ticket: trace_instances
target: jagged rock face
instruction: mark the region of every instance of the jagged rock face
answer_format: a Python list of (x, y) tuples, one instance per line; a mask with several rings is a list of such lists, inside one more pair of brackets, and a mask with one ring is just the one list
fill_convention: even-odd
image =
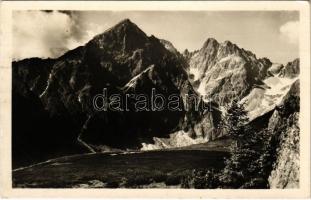
[(46, 84), (46, 80), (48, 79), (49, 73), (55, 61), (54, 59), (47, 59), (33, 58), (29, 58), (31, 59), (26, 59), (19, 62), (14, 62), (12, 63), (13, 67), (12, 77), (13, 89), (15, 91), (19, 91), (20, 94), (24, 94), (22, 95), (27, 97), (28, 89), (37, 95), (41, 94), (42, 93), (44, 89)]
[(163, 62), (165, 58), (172, 57), (171, 53), (165, 49), (158, 39), (153, 36), (148, 37), (147, 35), (134, 24), (128, 20), (126, 20), (121, 22), (114, 27), (104, 33), (97, 36), (86, 45), (86, 56), (92, 67), (98, 66), (110, 72), (113, 78), (118, 78), (115, 82), (116, 85), (122, 86), (128, 82), (131, 78), (140, 73), (152, 64), (163, 66)]
[(293, 78), (298, 76), (300, 72), (299, 63), (300, 63), (299, 59), (295, 59), (294, 61), (290, 62), (281, 70), (279, 75), (280, 77)]
[(300, 109), (299, 84), (299, 80), (297, 80), (292, 86), (288, 94), (284, 97), (282, 102), (274, 112), (270, 119), (268, 128), (271, 132), (278, 142), (276, 147), (277, 151), (276, 159), (274, 167), (269, 178), (270, 188), (299, 188), (299, 146), (300, 148), (299, 141), (300, 136), (299, 131), (299, 113)]
[[(51, 110), (65, 110), (62, 108), (78, 110), (84, 109), (91, 110), (90, 102), (86, 102), (90, 97), (102, 92), (103, 87), (109, 87), (111, 91), (119, 92), (118, 88), (122, 87), (134, 77), (151, 65), (155, 65), (158, 68), (164, 68), (173, 66), (177, 69), (184, 68), (183, 63), (174, 57), (170, 52), (165, 49), (158, 39), (153, 36), (149, 37), (134, 24), (128, 20), (124, 20), (112, 28), (94, 38), (83, 47), (74, 50), (70, 52), (70, 56), (64, 55), (54, 66), (48, 81), (48, 85), (45, 92), (41, 95), (47, 105), (52, 101), (54, 105), (58, 105), (58, 107), (48, 108)], [(187, 76), (186, 73), (180, 74), (184, 80)], [(174, 81), (178, 82), (180, 77), (176, 76)], [(61, 102), (53, 102), (58, 99)]]
[(277, 155), (278, 157), (276, 162), (275, 169), (271, 173), (269, 178), (269, 182), (270, 188), (299, 188), (299, 180), (300, 172), (299, 168), (300, 164), (299, 153), (299, 126), (298, 122), (299, 118), (299, 113), (292, 114), (285, 122), (282, 122), (287, 124), (287, 131), (282, 134), (279, 139), (281, 144)]
[(164, 46), (165, 48), (174, 54), (180, 54), (176, 48), (174, 47), (172, 43), (166, 40), (162, 39), (160, 39), (160, 41)]
[(300, 112), (300, 81), (298, 80), (296, 80), (292, 85), (288, 93), (283, 97), (282, 101), (276, 108), (269, 122), (269, 129), (274, 130), (278, 129), (279, 124), (281, 117), (287, 117), (292, 114), (296, 112)]
[(50, 113), (52, 116), (71, 115), (82, 114), (82, 106), (78, 100), (77, 94), (78, 96), (81, 92), (85, 90), (84, 86), (87, 78), (89, 74), (81, 65), (84, 53), (82, 46), (68, 52), (64, 55), (56, 60), (56, 61), (51, 69), (47, 81), (46, 79), (45, 89), (41, 92), (39, 96), (43, 103), (45, 107)]
[(190, 53), (188, 49), (185, 49), (182, 53), (183, 57), (186, 59), (187, 63), (189, 63), (192, 56), (198, 52), (200, 50), (196, 50), (191, 52)]
[[(115, 92), (123, 96), (127, 94), (147, 94), (150, 99), (152, 89), (161, 94), (167, 99), (169, 95), (176, 94), (181, 97), (183, 106), (186, 104), (185, 99), (185, 95), (195, 94), (185, 72), (185, 62), (177, 56), (166, 49), (155, 36), (148, 37), (131, 22), (125, 21), (116, 26), (106, 33), (96, 37), (89, 44), (92, 51), (91, 55), (103, 53), (105, 56), (99, 55), (99, 57), (105, 59), (107, 53), (112, 52), (110, 55), (114, 61), (111, 65), (111, 71), (107, 70), (112, 74), (105, 75), (115, 79), (120, 79), (116, 82), (110, 82), (110, 87), (116, 87)], [(139, 113), (135, 112), (115, 113), (109, 112), (105, 114), (96, 114), (95, 118), (100, 118), (106, 121), (111, 118), (118, 119), (113, 122), (109, 122), (102, 126), (96, 129), (100, 131), (84, 131), (81, 138), (87, 142), (97, 145), (104, 142), (110, 145), (120, 147), (127, 145), (130, 146), (140, 144), (142, 140), (146, 140), (154, 136), (166, 136), (171, 132), (181, 127), (180, 122), (181, 124), (186, 113), (182, 111), (171, 111), (166, 109), (162, 111), (156, 112), (144, 111)], [(106, 49), (105, 44), (106, 37), (109, 38), (115, 33), (110, 33), (111, 31), (119, 34), (126, 30), (125, 34), (132, 34), (136, 37), (142, 37), (138, 43), (130, 44), (123, 43), (124, 46), (119, 48), (121, 52), (116, 51), (114, 47), (107, 51), (103, 51), (100, 49)], [(109, 140), (105, 134), (102, 134), (108, 130), (112, 130), (113, 134)], [(134, 107), (134, 102), (129, 101), (128, 105)], [(105, 68), (107, 61), (102, 61), (99, 63), (105, 63), (102, 68)], [(133, 28), (124, 28), (124, 24), (127, 26), (133, 26)], [(121, 75), (124, 77), (118, 77), (114, 78), (112, 77)], [(127, 138), (120, 141), (120, 137)], [(113, 115), (113, 117), (107, 117), (106, 115)], [(124, 36), (120, 38), (125, 38), (128, 36)], [(94, 126), (98, 126), (93, 123)]]
[[(272, 65), (267, 71), (272, 74), (263, 80), (262, 79), (263, 85), (253, 88), (250, 93), (241, 100), (241, 102), (245, 103), (245, 107), (248, 112), (249, 118), (253, 119), (266, 113), (272, 110), (279, 104), (280, 104), (283, 98), (289, 91), (292, 85), (298, 78), (297, 71), (291, 75), (288, 72), (288, 76), (284, 77), (280, 75), (284, 69), (285, 69), (283, 65), (278, 64), (276, 65)], [(297, 64), (296, 68), (299, 68), (299, 62), (295, 64)], [(287, 66), (289, 65), (291, 64), (287, 64)]]
[(234, 98), (241, 98), (248, 94), (253, 86), (261, 84), (262, 79), (268, 76), (267, 70), (271, 66), (271, 62), (267, 58), (257, 59), (255, 55), (249, 51), (242, 49), (228, 41), (223, 43), (219, 43), (214, 39), (209, 38), (200, 50), (191, 57), (189, 64), (190, 73), (194, 76), (192, 81), (200, 94), (206, 95), (210, 97), (220, 104), (225, 104), (229, 102)]
[(78, 123), (80, 119), (80, 116), (76, 116), (74, 120), (69, 116), (64, 114), (53, 117), (45, 108), (45, 106), (39, 98), (40, 94), (45, 90), (48, 78), (53, 66), (57, 61), (56, 59), (49, 59), (32, 58), (12, 63), (12, 159), (12, 164), (14, 168), (29, 164), (34, 162), (38, 162), (58, 156), (86, 152), (77, 144), (76, 139), (79, 132)]
[[(157, 37), (147, 35), (129, 20), (125, 20), (101, 34), (96, 36), (85, 45), (70, 51), (53, 61), (40, 76), (31, 77), (31, 83), (37, 89), (36, 94), (51, 117), (71, 119), (75, 120), (75, 135), (86, 143), (92, 148), (99, 149), (104, 145), (120, 148), (138, 148), (143, 141), (151, 140), (153, 136), (165, 137), (172, 132), (185, 129), (193, 129), (194, 122), (201, 120), (201, 111), (193, 109), (193, 104), (186, 101), (187, 95), (197, 95), (188, 79), (186, 61), (179, 53), (168, 51)], [(180, 103), (183, 109), (188, 104), (189, 110), (174, 111), (166, 110), (155, 112), (142, 111), (138, 112), (131, 110), (127, 112), (110, 110), (99, 112), (95, 111), (92, 100), (95, 95), (102, 94), (105, 87), (110, 95), (117, 94), (124, 98), (128, 94), (147, 94), (149, 98), (153, 87), (159, 93), (163, 94), (167, 99), (169, 95), (175, 94), (181, 98)], [(30, 69), (37, 67), (36, 63), (32, 62), (24, 65)], [(24, 79), (17, 69), (16, 73), (17, 80)], [(13, 64), (13, 68), (18, 69), (18, 65), (26, 61), (22, 61)], [(131, 99), (128, 104), (130, 109), (135, 105)], [(27, 79), (27, 89), (29, 84)], [(37, 79), (41, 81), (33, 82)]]
[(269, 72), (273, 75), (278, 75), (280, 72), (284, 67), (284, 65), (276, 63), (273, 63), (269, 69), (268, 68), (268, 72)]

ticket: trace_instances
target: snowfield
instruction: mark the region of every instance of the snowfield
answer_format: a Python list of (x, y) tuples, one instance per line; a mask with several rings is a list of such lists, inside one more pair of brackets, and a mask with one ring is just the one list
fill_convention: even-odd
[(189, 136), (190, 134), (186, 132), (182, 131), (178, 131), (169, 135), (169, 138), (159, 138), (155, 137), (153, 138), (154, 142), (154, 144), (150, 144), (142, 143), (143, 147), (140, 149), (144, 151), (162, 149), (167, 149), (172, 148), (189, 146), (194, 144), (198, 144), (208, 142), (208, 140), (207, 136), (203, 137), (204, 136), (198, 136), (195, 138), (193, 138)]
[(262, 87), (254, 88), (250, 93), (250, 94), (245, 97), (241, 100), (241, 103), (245, 103), (245, 107), (248, 112), (249, 112), (249, 116), (250, 120), (254, 119), (257, 117), (262, 115), (271, 110), (282, 101), (283, 97), (286, 95), (290, 88), (290, 86), (299, 78), (292, 78), (294, 79), (286, 78), (282, 78), (277, 76), (273, 76), (268, 78), (263, 81), (267, 87), (261, 88)]
[[(243, 98), (240, 102), (245, 103), (245, 107), (248, 112), (250, 121), (270, 111), (280, 104), (283, 98), (288, 92), (291, 86), (298, 78), (283, 78), (276, 75), (276, 76), (266, 78), (263, 82), (264, 82), (265, 86), (263, 87), (259, 86), (253, 89), (250, 94)], [(187, 146), (197, 144), (204, 143), (209, 141), (208, 137), (199, 135), (194, 138), (190, 137), (190, 133), (182, 131), (178, 131), (170, 134), (169, 138), (161, 138), (153, 137), (154, 144), (150, 144), (142, 143), (143, 147), (142, 146), (141, 150), (146, 151), (150, 150), (165, 149)], [(206, 83), (203, 79), (197, 91), (204, 96), (205, 92)]]

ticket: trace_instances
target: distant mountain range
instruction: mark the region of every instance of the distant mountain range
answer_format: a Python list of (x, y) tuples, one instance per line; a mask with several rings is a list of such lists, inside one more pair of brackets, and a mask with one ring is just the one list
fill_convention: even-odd
[[(299, 89), (299, 59), (290, 62), (285, 66), (273, 63), (267, 58), (257, 58), (255, 54), (242, 48), (228, 41), (221, 43), (211, 38), (207, 39), (200, 50), (191, 52), (187, 50), (182, 53), (178, 52), (171, 42), (151, 36), (147, 36), (137, 25), (126, 19), (101, 34), (96, 36), (86, 44), (69, 51), (60, 57), (55, 59), (30, 58), (12, 63), (13, 130), (13, 166), (20, 166), (28, 163), (62, 155), (92, 151), (105, 151), (113, 149), (154, 149), (176, 147), (205, 142), (222, 136), (217, 127), (223, 113), (223, 107), (235, 99), (240, 99), (246, 106), (253, 124), (257, 124), (257, 129), (271, 126), (270, 120), (275, 119), (281, 108), (289, 111), (288, 117), (300, 112), (298, 108), (286, 109), (285, 102), (290, 101), (297, 98)], [(174, 93), (180, 97), (178, 103), (185, 109), (174, 111), (167, 109), (153, 112), (147, 111), (137, 112), (133, 110), (135, 103), (131, 99), (128, 103), (130, 111), (126, 112), (109, 110), (104, 112), (94, 110), (93, 100), (94, 96), (103, 92), (103, 88), (109, 88), (109, 93), (119, 95), (123, 98), (128, 94), (151, 94), (152, 88), (167, 98)], [(197, 97), (199, 105), (211, 104), (211, 109), (207, 112), (201, 109), (195, 109), (195, 103), (186, 101), (188, 95)]]

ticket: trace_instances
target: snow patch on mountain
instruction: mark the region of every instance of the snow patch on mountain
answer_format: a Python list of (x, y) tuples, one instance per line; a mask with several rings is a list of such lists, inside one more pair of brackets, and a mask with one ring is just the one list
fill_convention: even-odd
[(123, 90), (127, 90), (127, 89), (135, 87), (135, 86), (137, 83), (137, 82), (142, 76), (143, 75), (147, 73), (154, 68), (154, 65), (152, 65), (148, 67), (143, 71), (137, 75), (132, 78), (123, 88)]
[(39, 96), (41, 98), (45, 95), (50, 85), (52, 77), (52, 73), (50, 73), (48, 78), (46, 86), (44, 90)]
[(200, 83), (199, 87), (198, 87), (197, 91), (200, 95), (205, 96), (207, 94), (205, 89), (206, 87), (207, 82), (206, 81), (204, 78)]
[(140, 149), (146, 151), (149, 150), (165, 149), (172, 148), (181, 147), (208, 142), (208, 137), (206, 136), (198, 136), (194, 138), (190, 137), (190, 133), (189, 133), (182, 130), (180, 131), (178, 131), (169, 135), (169, 138), (159, 138), (155, 137), (153, 138), (154, 142), (154, 144), (150, 144), (142, 143), (142, 144), (143, 147)]
[(178, 54), (178, 51), (171, 42), (163, 39), (160, 39), (160, 41), (165, 48), (171, 52), (175, 54)]
[(274, 75), (278, 75), (280, 72), (284, 67), (282, 64), (277, 63), (273, 63), (269, 69), (268, 68), (268, 72), (272, 73)]
[(218, 62), (220, 63), (230, 61), (230, 62), (234, 62), (238, 63), (243, 61), (244, 60), (240, 57), (235, 55), (231, 55), (227, 56), (223, 58), (221, 58)]
[(254, 119), (257, 117), (262, 115), (267, 112), (271, 110), (282, 101), (283, 97), (287, 94), (289, 90), (291, 85), (298, 79), (296, 78), (291, 79), (289, 78), (285, 78), (275, 76), (266, 78), (263, 82), (268, 87), (261, 87), (255, 88), (245, 97), (241, 100), (241, 103), (245, 103), (245, 107), (248, 112), (249, 112), (249, 116), (250, 120)]
[(201, 74), (198, 68), (194, 67), (190, 67), (190, 71), (189, 69), (190, 75), (191, 73), (194, 77), (193, 80), (195, 81), (199, 79), (200, 78), (200, 74)]

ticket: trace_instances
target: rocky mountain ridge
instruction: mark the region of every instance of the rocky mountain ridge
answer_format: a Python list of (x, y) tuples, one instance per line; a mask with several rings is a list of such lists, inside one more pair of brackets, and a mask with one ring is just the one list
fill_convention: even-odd
[[(46, 146), (47, 152), (62, 151), (57, 145), (62, 141), (63, 148), (70, 147), (74, 151), (65, 153), (93, 151), (105, 151), (112, 148), (130, 149), (154, 149), (176, 147), (206, 142), (221, 136), (217, 130), (217, 125), (221, 119), (222, 113), (220, 105), (224, 105), (237, 97), (246, 103), (248, 111), (254, 115), (253, 119), (273, 111), (278, 103), (288, 92), (293, 82), (298, 78), (299, 70), (299, 59), (285, 65), (274, 65), (268, 58), (258, 58), (251, 52), (241, 48), (229, 41), (221, 43), (209, 37), (201, 49), (193, 52), (185, 51), (181, 55), (169, 41), (159, 39), (152, 35), (148, 36), (134, 23), (126, 19), (101, 34), (97, 35), (85, 45), (69, 51), (57, 59), (49, 59), (31, 58), (13, 63), (13, 116), (24, 116), (21, 112), (30, 113), (28, 109), (22, 109), (25, 105), (29, 108), (33, 107), (38, 116), (29, 116), (26, 124), (34, 124), (42, 115), (42, 125), (38, 124), (34, 131), (24, 123), (22, 118), (13, 120), (13, 134), (15, 138), (13, 144), (13, 152), (18, 158), (30, 152), (38, 151), (38, 148), (30, 148), (26, 144)], [(134, 109), (137, 102), (133, 99), (128, 101), (129, 112), (107, 110), (103, 112), (94, 111), (93, 98), (98, 94), (103, 94), (103, 88), (107, 88), (109, 95), (114, 94), (119, 95), (121, 99), (125, 99), (128, 94), (146, 94), (149, 99), (153, 88), (167, 99), (170, 95), (176, 95), (181, 98), (177, 102), (183, 109), (174, 111), (166, 109), (155, 112), (144, 110), (137, 113)], [(272, 88), (277, 77), (277, 81), (291, 80), (279, 87), (281, 92), (274, 98)], [(210, 111), (195, 109), (195, 105), (210, 105)], [(47, 129), (43, 126), (54, 127), (46, 136), (40, 135)], [(187, 101), (187, 96), (196, 96), (199, 102)], [(273, 102), (264, 108), (260, 108), (264, 101)], [(49, 138), (49, 145), (46, 145), (45, 137)], [(199, 95), (208, 95), (202, 100)]]
[(226, 104), (232, 100), (232, 98), (238, 98), (240, 99), (247, 95), (254, 86), (262, 84), (261, 80), (268, 76), (267, 70), (272, 64), (270, 60), (266, 58), (257, 59), (255, 55), (251, 52), (238, 47), (237, 45), (227, 41), (221, 43), (210, 37), (203, 45), (201, 49), (192, 55), (189, 61), (189, 73), (194, 75), (192, 81), (196, 87), (198, 92), (203, 95), (214, 100), (220, 104)]
[[(64, 123), (72, 124), (73, 128), (65, 132), (60, 129), (57, 134), (51, 133), (55, 146), (48, 146), (53, 150), (57, 149), (57, 141), (62, 140), (64, 144), (69, 146), (78, 143), (83, 146), (87, 145), (86, 152), (91, 148), (95, 151), (101, 151), (107, 148), (138, 148), (144, 142), (152, 142), (152, 137), (166, 137), (174, 131), (185, 130), (194, 137), (198, 134), (195, 127), (196, 122), (201, 121), (201, 110), (194, 110), (195, 103), (202, 105), (203, 101), (196, 102), (186, 101), (187, 96), (199, 96), (193, 89), (186, 72), (187, 64), (181, 54), (167, 50), (160, 40), (153, 36), (148, 36), (127, 18), (101, 34), (96, 36), (85, 45), (72, 50), (57, 59), (31, 59), (13, 62), (13, 101), (22, 102), (22, 96), (33, 101), (39, 102), (40, 108), (51, 119), (64, 119)], [(94, 110), (93, 97), (103, 93), (104, 88), (108, 88), (108, 95), (119, 95), (122, 99), (129, 94), (146, 94), (149, 98), (153, 88), (166, 98), (174, 94), (181, 98), (175, 103), (181, 104), (181, 110), (170, 110), (166, 109), (156, 112), (143, 111), (139, 112), (134, 111), (135, 101), (131, 100), (127, 103), (131, 111), (125, 112), (108, 110), (104, 112), (98, 112)], [(18, 145), (14, 143), (13, 148), (17, 149), (16, 152), (21, 152), (18, 147), (23, 146), (20, 139), (31, 135), (17, 128), (12, 132), (19, 141)], [(40, 133), (35, 131), (27, 141), (36, 147), (36, 142), (41, 143), (34, 138), (40, 138)], [(19, 120), (15, 120), (13, 127), (22, 127), (23, 123)], [(205, 123), (211, 124), (207, 127), (214, 127), (216, 122), (212, 119)], [(17, 108), (14, 115), (21, 115)], [(45, 128), (38, 125), (40, 130)], [(185, 111), (185, 107), (190, 108)]]

